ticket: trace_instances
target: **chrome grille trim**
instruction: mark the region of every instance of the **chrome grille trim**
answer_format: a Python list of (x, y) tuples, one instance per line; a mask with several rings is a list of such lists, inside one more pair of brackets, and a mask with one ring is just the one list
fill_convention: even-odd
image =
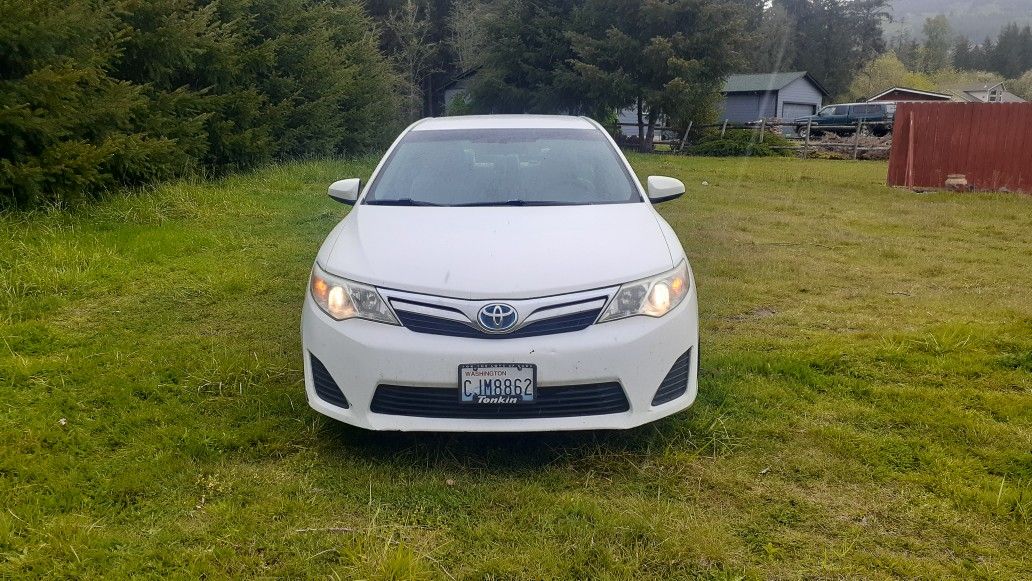
[(551, 307), (539, 308), (523, 319), (522, 324), (558, 317), (564, 315), (592, 310), (596, 310), (601, 309), (606, 303), (609, 297), (599, 297), (598, 299)]
[(436, 308), (420, 304), (397, 299), (391, 301), (391, 305), (396, 311), (399, 310), (441, 318), (472, 324), (469, 320), (463, 313), (447, 309)]
[[(490, 333), (495, 338), (519, 337), (524, 329), (523, 335), (536, 335), (567, 332), (593, 324), (598, 315), (619, 287), (615, 286), (601, 289), (537, 298), (509, 300), (505, 299), (477, 300), (460, 299), (385, 289), (378, 289), (406, 327), (424, 333), (461, 336), (477, 336), (489, 334), (477, 322), (477, 315), (481, 308), (488, 304), (501, 302), (513, 306), (518, 312), (517, 324), (508, 333)], [(554, 318), (557, 324), (553, 332), (547, 323)], [(431, 324), (432, 320), (442, 320), (443, 325), (439, 327)], [(453, 325), (458, 322), (469, 329), (465, 331)], [(533, 325), (539, 331), (524, 330), (529, 325)], [(568, 319), (573, 325), (561, 324)], [(412, 325), (406, 325), (405, 320), (412, 321)]]

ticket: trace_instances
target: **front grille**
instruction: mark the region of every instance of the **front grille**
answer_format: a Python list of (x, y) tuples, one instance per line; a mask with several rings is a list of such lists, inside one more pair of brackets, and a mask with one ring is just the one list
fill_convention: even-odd
[(478, 328), (460, 321), (448, 319), (397, 309), (396, 313), (402, 325), (416, 332), (459, 337), (490, 339), (511, 339), (580, 331), (592, 325), (602, 309), (598, 308), (531, 322), (509, 333), (499, 334), (486, 333)]
[(310, 354), (310, 359), (314, 388), (319, 398), (333, 405), (344, 408), (349, 408), (350, 404), (322, 362), (313, 355)]
[(691, 367), (691, 357), (692, 351), (689, 349), (675, 361), (671, 369), (660, 385), (652, 401), (652, 405), (659, 405), (672, 401), (685, 394), (688, 387), (688, 383)]
[(619, 413), (629, 411), (629, 403), (619, 383), (606, 383), (538, 388), (537, 398), (533, 403), (502, 405), (460, 403), (458, 388), (431, 388), (380, 384), (377, 388), (370, 407), (372, 412), (383, 414), (420, 417), (472, 419), (518, 419), (586, 416)]

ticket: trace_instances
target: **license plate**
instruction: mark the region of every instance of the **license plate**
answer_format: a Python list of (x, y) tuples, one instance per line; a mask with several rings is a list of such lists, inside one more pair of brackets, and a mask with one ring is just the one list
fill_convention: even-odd
[(536, 366), (529, 364), (465, 364), (459, 366), (459, 391), (461, 403), (504, 405), (530, 403), (534, 401), (536, 393)]

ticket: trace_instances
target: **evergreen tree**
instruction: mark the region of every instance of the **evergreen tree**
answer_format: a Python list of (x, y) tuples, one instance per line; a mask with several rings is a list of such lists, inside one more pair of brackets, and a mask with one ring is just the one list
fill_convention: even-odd
[(976, 71), (977, 70), (989, 71), (994, 69), (993, 61), (995, 53), (995, 45), (993, 41), (990, 37), (987, 37), (980, 46), (977, 52), (977, 57), (974, 62)]
[(397, 118), (396, 77), (378, 48), (374, 27), (357, 1), (231, 0), (215, 3), (197, 0), (0, 0), (0, 206), (27, 206), (43, 203), (74, 203), (119, 186), (141, 184), (202, 168), (217, 171), (245, 167), (275, 159), (347, 153), (383, 144)]
[(947, 68), (951, 64), (950, 51), (954, 35), (948, 21), (943, 14), (926, 20), (923, 30), (926, 39), (922, 49), (921, 70), (926, 73), (934, 73)]
[(1032, 25), (1026, 25), (1022, 30), (1020, 39), (1021, 53), (1021, 65), (1022, 71), (1032, 71)]
[(755, 32), (748, 45), (747, 52), (750, 57), (748, 68), (749, 72), (764, 73), (786, 70), (792, 68), (797, 56), (796, 37), (798, 33), (796, 23), (783, 5), (775, 4), (765, 11), (761, 6), (760, 16), (753, 25)]
[(908, 70), (915, 71), (920, 70), (921, 60), (921, 44), (912, 38), (908, 32), (905, 30), (898, 35), (893, 45), (893, 51)]
[(1007, 77), (1014, 77), (1019, 75), (1023, 72), (1022, 63), (1021, 31), (1017, 24), (1011, 23), (1004, 27), (998, 37), (995, 48), (991, 54), (990, 61), (991, 69)]
[(544, 113), (579, 112), (580, 97), (576, 95), (568, 84), (568, 60), (575, 57), (567, 33), (574, 2), (570, 0), (551, 2), (535, 2), (516, 0), (512, 2), (499, 2), (494, 5), (492, 18), (486, 19), (484, 33), (491, 41), (483, 53), (481, 67), (471, 83), (470, 90), (474, 111), (486, 113)]
[(574, 54), (572, 82), (583, 88), (578, 94), (585, 98), (580, 109), (603, 107), (609, 110), (619, 109), (632, 105), (638, 110), (640, 143), (643, 149), (650, 149), (657, 122), (665, 116), (675, 119), (697, 117), (702, 113), (699, 108), (711, 103), (723, 80), (737, 66), (742, 14), (732, 3), (709, 0), (679, 0), (642, 2), (638, 0), (586, 0), (574, 13), (574, 32), (571, 36)]
[(953, 46), (952, 63), (954, 68), (962, 70), (969, 70), (973, 68), (974, 61), (972, 52), (973, 48), (969, 39), (964, 36), (957, 36)]
[(808, 71), (834, 94), (845, 93), (855, 74), (867, 63), (886, 50), (882, 24), (889, 19), (887, 0), (773, 0), (773, 5), (783, 5), (797, 32), (795, 43), (795, 57), (789, 68)]
[(987, 37), (984, 42), (978, 45), (972, 45), (965, 37), (958, 38), (954, 45), (953, 66), (961, 70), (984, 71), (991, 71), (1009, 78), (1016, 78), (1022, 75), (1025, 71), (1032, 70), (1032, 26), (1021, 26), (1012, 22), (1002, 29), (996, 41)]
[(111, 76), (120, 52), (121, 28), (115, 12), (109, 7), (52, 0), (3, 1), (0, 23), (0, 207), (80, 201), (121, 184), (134, 184), (169, 176), (193, 165), (188, 153), (182, 151), (174, 140), (148, 129), (153, 107), (142, 87)]

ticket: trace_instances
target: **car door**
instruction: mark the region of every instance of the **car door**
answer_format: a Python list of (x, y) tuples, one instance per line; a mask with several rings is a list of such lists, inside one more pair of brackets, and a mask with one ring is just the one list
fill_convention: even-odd
[(817, 124), (824, 127), (842, 125), (846, 123), (849, 112), (849, 105), (834, 105), (823, 108), (816, 119)]

